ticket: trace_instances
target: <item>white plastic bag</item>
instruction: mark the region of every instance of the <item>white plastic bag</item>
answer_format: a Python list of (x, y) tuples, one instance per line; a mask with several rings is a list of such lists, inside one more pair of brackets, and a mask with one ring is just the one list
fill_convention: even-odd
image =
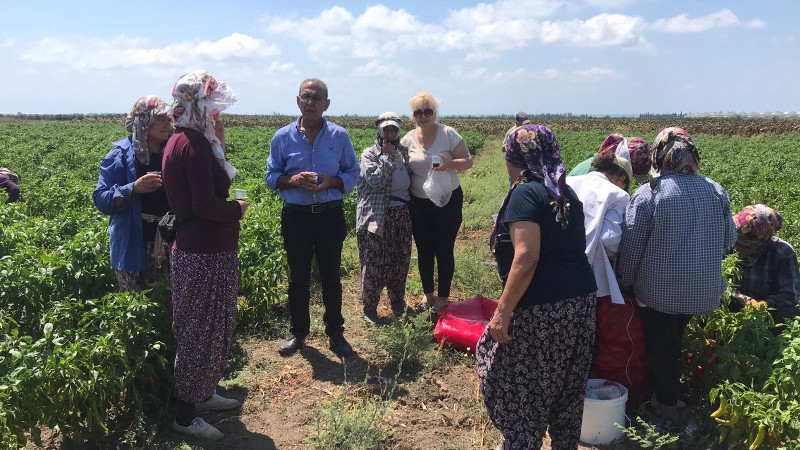
[(423, 189), (427, 196), (436, 206), (443, 207), (448, 203), (453, 192), (446, 187), (450, 185), (449, 179), (450, 175), (444, 171), (436, 171), (431, 168), (423, 185)]

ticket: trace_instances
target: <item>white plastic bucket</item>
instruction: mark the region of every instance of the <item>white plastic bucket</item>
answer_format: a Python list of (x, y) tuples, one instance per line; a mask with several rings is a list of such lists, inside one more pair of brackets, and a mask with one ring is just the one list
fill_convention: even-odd
[(611, 384), (616, 385), (622, 394), (617, 398), (605, 400), (585, 398), (580, 440), (585, 443), (593, 445), (607, 445), (623, 437), (622, 429), (615, 424), (625, 427), (625, 408), (628, 395), (627, 389), (619, 383), (602, 379), (588, 379), (587, 388), (594, 388)]

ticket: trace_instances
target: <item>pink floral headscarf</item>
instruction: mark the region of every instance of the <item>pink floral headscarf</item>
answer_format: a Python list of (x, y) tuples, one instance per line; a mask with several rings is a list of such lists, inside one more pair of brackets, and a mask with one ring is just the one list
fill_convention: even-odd
[(755, 261), (761, 255), (768, 245), (772, 237), (782, 226), (782, 217), (779, 212), (763, 204), (754, 204), (746, 207), (741, 211), (733, 215), (733, 219), (738, 231), (738, 239), (735, 245), (737, 250), (745, 260)]
[(153, 95), (147, 95), (138, 99), (133, 106), (130, 113), (126, 117), (125, 126), (127, 131), (132, 133), (132, 144), (136, 159), (144, 165), (148, 165), (150, 161), (150, 152), (147, 142), (147, 130), (156, 120), (157, 116), (167, 115), (169, 111), (169, 106), (159, 96)]
[(645, 140), (639, 137), (625, 137), (621, 134), (617, 133), (613, 133), (606, 138), (597, 153), (612, 152), (628, 161), (631, 165), (634, 176), (640, 177), (648, 174), (651, 164), (651, 147)]
[(182, 75), (174, 85), (172, 93), (174, 100), (172, 105), (173, 117), (176, 127), (192, 128), (202, 133), (211, 144), (215, 158), (231, 179), (236, 175), (236, 169), (228, 162), (219, 140), (215, 134), (216, 120), (220, 113), (236, 102), (236, 96), (232, 89), (225, 83), (220, 83), (212, 76), (203, 70), (198, 70)]

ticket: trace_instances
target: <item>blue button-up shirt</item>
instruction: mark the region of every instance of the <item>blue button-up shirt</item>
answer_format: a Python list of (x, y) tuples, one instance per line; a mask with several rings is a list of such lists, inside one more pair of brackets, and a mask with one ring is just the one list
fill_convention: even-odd
[(343, 189), (329, 189), (319, 192), (310, 191), (302, 188), (289, 188), (280, 190), (279, 195), (288, 203), (307, 205), (329, 202), (342, 199), (344, 195), (351, 192), (359, 180), (360, 169), (352, 143), (346, 129), (323, 118), (323, 125), (312, 146), (300, 128), (300, 116), (296, 121), (278, 130), (271, 141), (267, 172), (265, 177), (267, 186), (276, 191), (278, 178), (283, 175), (291, 176), (303, 172), (315, 172), (343, 179)]
[(738, 236), (733, 222), (727, 192), (716, 182), (698, 175), (684, 175), (666, 171), (651, 189), (651, 183), (646, 183), (638, 188), (627, 207), (618, 259), (618, 269), (621, 288), (633, 287), (637, 299), (649, 307), (666, 314), (701, 314), (711, 312), (717, 308), (726, 285), (722, 275), (721, 264), (723, 258), (732, 248)]

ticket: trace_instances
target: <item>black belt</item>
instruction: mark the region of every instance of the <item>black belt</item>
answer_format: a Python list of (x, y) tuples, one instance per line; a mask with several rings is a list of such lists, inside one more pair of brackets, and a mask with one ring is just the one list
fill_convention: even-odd
[(285, 202), (283, 207), (288, 210), (305, 212), (312, 213), (320, 213), (329, 210), (340, 209), (342, 206), (342, 200), (335, 200), (325, 203), (321, 203), (317, 204), (307, 205), (294, 204)]
[(407, 205), (408, 204), (412, 201), (411, 200), (407, 200), (399, 197), (389, 195), (389, 199), (395, 201), (400, 202)]

